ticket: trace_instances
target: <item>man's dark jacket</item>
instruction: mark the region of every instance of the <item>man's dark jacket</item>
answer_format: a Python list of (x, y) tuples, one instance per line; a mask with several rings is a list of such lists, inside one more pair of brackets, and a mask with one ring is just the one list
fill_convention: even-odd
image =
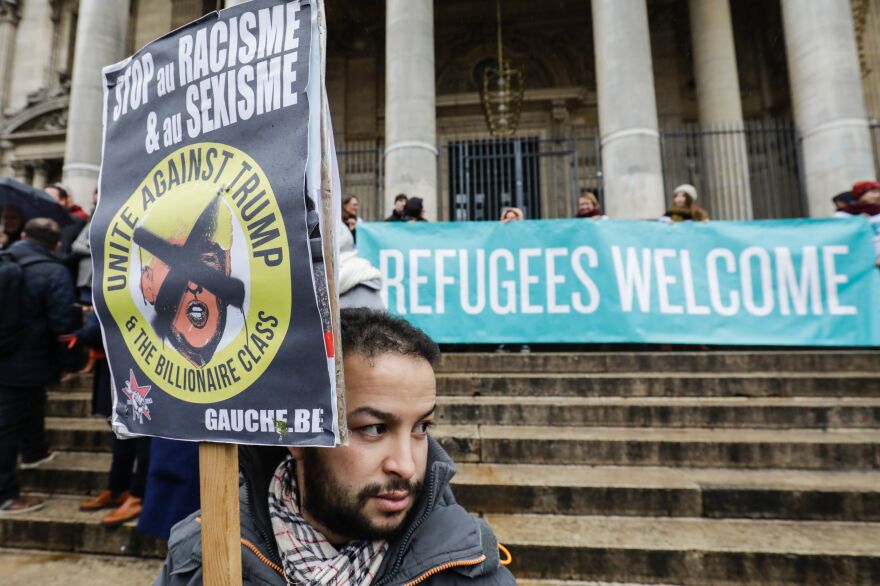
[[(484, 521), (469, 514), (455, 502), (449, 483), (455, 472), (454, 464), (438, 444), (430, 438), (427, 469), (423, 493), (416, 504), (412, 520), (392, 541), (372, 586), (399, 586), (424, 578), (418, 583), (433, 586), (505, 586), (515, 584), (513, 576), (500, 564), (497, 542), (492, 531)], [(285, 586), (287, 581), (278, 570), (282, 565), (277, 549), (268, 509), (268, 488), (274, 472), (287, 452), (284, 448), (240, 447), (240, 499), (243, 585), (248, 586)], [(161, 574), (153, 586), (195, 586), (203, 583), (201, 534), (196, 512), (172, 528), (168, 555)], [(254, 546), (269, 563), (261, 559), (250, 547)]]
[(23, 283), (22, 308), (5, 307), (1, 311), (20, 311), (24, 322), (24, 334), (21, 344), (14, 352), (0, 357), (0, 370), (3, 387), (29, 387), (44, 386), (53, 382), (57, 379), (59, 369), (57, 336), (69, 333), (74, 329), (73, 313), (75, 298), (73, 283), (65, 266), (46, 249), (28, 240), (20, 240), (6, 250), (20, 263), (36, 260), (40, 261), (23, 268)]

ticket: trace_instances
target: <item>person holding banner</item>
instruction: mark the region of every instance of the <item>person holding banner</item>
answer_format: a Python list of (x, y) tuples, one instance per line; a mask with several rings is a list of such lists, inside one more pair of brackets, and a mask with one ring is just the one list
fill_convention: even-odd
[(697, 204), (698, 194), (696, 188), (692, 185), (686, 183), (675, 188), (673, 199), (669, 208), (666, 213), (661, 219), (661, 221), (668, 222), (695, 221), (708, 221), (709, 217), (707, 212)]
[(425, 212), (423, 204), (423, 199), (418, 197), (412, 197), (407, 200), (404, 207), (403, 216), (403, 222), (428, 222), (425, 217)]
[[(435, 586), (472, 584), (478, 586), (516, 584), (505, 566), (511, 559), (485, 522), (457, 505), (448, 483), (456, 471), (448, 455), (429, 435), (436, 404), (436, 382), (433, 368), (439, 358), (439, 349), (431, 339), (405, 321), (383, 312), (360, 309), (341, 311), (342, 348), (344, 352), (347, 420), (351, 433), (349, 445), (332, 448), (240, 447), (240, 501), (243, 584), (262, 585), (306, 584), (353, 585), (422, 583)], [(203, 583), (201, 529), (197, 512), (173, 528), (168, 556), (156, 586), (182, 586)]]
[(400, 192), (395, 198), (394, 203), (394, 208), (390, 216), (385, 219), (386, 222), (403, 222), (404, 220), (403, 213), (408, 200), (408, 196)]
[(578, 202), (578, 209), (576, 215), (577, 218), (587, 218), (595, 220), (605, 220), (609, 217), (603, 213), (598, 199), (595, 194), (587, 190), (582, 190)]
[(508, 207), (503, 210), (500, 220), (503, 224), (516, 221), (524, 221), (524, 214), (521, 209), (514, 207)]
[(874, 251), (877, 258), (877, 266), (880, 267), (880, 182), (872, 181), (860, 181), (853, 184), (852, 193), (854, 201), (835, 213), (833, 217), (846, 217), (862, 215), (867, 216), (873, 230), (873, 237)]

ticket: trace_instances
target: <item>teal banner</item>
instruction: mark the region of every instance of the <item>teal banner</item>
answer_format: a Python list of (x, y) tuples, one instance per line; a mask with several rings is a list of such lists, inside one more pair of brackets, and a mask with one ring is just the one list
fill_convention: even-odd
[(787, 220), (666, 224), (638, 221), (538, 220), (521, 222), (425, 223), (361, 223), (357, 230), (359, 254), (372, 262), (384, 274), (384, 293), (388, 310), (404, 317), (442, 343), (680, 343), (801, 346), (880, 346), (880, 277), (872, 247), (872, 232), (865, 218), (843, 220)]

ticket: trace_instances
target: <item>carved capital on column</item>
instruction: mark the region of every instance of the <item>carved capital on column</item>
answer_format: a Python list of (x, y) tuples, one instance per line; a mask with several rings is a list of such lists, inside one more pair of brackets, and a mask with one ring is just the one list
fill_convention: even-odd
[(13, 25), (17, 25), (20, 19), (20, 4), (19, 0), (0, 0), (0, 23), (12, 23)]

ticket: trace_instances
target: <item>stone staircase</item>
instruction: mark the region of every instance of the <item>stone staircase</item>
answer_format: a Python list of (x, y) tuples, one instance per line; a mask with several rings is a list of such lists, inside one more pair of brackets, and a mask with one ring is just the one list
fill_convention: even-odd
[[(607, 584), (721, 585), (744, 584), (880, 585), (880, 351), (776, 352), (699, 352), (695, 353), (447, 354), (438, 373), (439, 404), (437, 437), (460, 464), (454, 491), (468, 509), (485, 515), (514, 556), (513, 572), (527, 586), (567, 586)], [(53, 448), (62, 452), (51, 464), (21, 473), (23, 484), (30, 493), (54, 495), (44, 511), (0, 520), (0, 547), (162, 557), (164, 545), (136, 534), (131, 525), (106, 530), (98, 524), (100, 513), (83, 514), (75, 509), (82, 497), (103, 489), (110, 460), (108, 427), (101, 419), (88, 418), (90, 393), (81, 386), (54, 390), (49, 399), (47, 428)]]

